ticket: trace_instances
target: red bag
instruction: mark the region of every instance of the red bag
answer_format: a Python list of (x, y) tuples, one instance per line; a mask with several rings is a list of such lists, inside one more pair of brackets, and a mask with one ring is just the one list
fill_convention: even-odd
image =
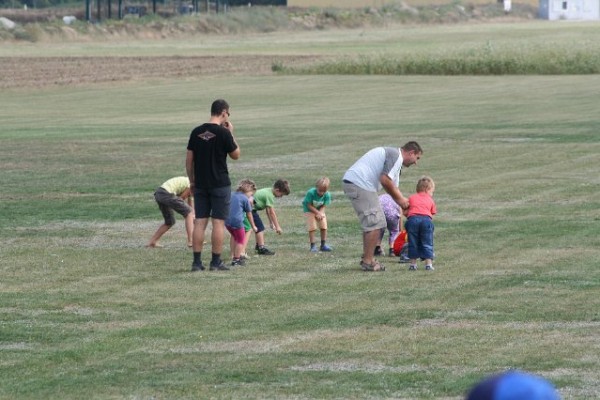
[(394, 255), (399, 256), (404, 245), (407, 241), (407, 234), (406, 230), (402, 230), (398, 235), (394, 241), (393, 246), (393, 251)]

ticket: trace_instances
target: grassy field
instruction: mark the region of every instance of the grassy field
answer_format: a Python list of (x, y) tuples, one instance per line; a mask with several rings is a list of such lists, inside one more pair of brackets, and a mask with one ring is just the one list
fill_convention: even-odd
[(294, 54), (323, 55), (340, 57), (355, 56), (402, 56), (420, 54), (442, 55), (461, 54), (490, 48), (500, 51), (525, 51), (539, 49), (564, 49), (597, 52), (600, 35), (597, 22), (552, 21), (532, 21), (525, 23), (479, 23), (439, 25), (392, 25), (366, 29), (288, 32), (276, 32), (260, 34), (226, 35), (204, 35), (175, 39), (167, 37), (160, 40), (131, 39), (126, 36), (112, 38), (91, 43), (87, 40), (59, 40), (42, 44), (36, 43), (5, 41), (0, 48), (0, 57), (61, 56), (149, 56), (240, 55), (257, 54), (277, 56)]
[[(600, 199), (600, 146), (597, 108), (600, 76), (425, 77), (423, 76), (224, 76), (2, 91), (0, 98), (0, 157), (2, 190), (0, 194), (0, 399), (331, 398), (461, 399), (470, 386), (486, 375), (510, 368), (524, 369), (553, 381), (564, 399), (600, 398)], [(210, 102), (219, 96), (229, 100), (243, 157), (229, 164), (233, 181), (250, 176), (263, 188), (280, 176), (291, 181), (292, 193), (276, 205), (285, 234), (267, 233), (267, 244), (278, 253), (272, 257), (252, 257), (247, 266), (225, 273), (190, 273), (191, 260), (181, 221), (163, 238), (164, 249), (147, 250), (144, 245), (162, 220), (151, 194), (166, 179), (184, 173), (185, 148), (190, 129), (207, 119)], [(426, 150), (421, 163), (402, 172), (401, 191), (412, 194), (417, 178), (428, 173), (436, 182), (436, 271), (409, 273), (405, 265), (383, 258), (387, 272), (370, 274), (359, 271), (360, 231), (351, 207), (341, 191), (341, 176), (359, 155), (378, 145), (400, 145), (416, 139)], [(459, 45), (463, 36), (479, 44), (487, 37), (505, 37), (515, 30), (565, 30), (576, 36), (576, 25), (532, 24), (502, 25), (411, 28), (402, 48), (392, 31), (319, 33), (314, 52), (340, 51), (335, 44), (343, 40), (350, 52), (369, 48), (369, 37), (387, 37), (393, 51), (406, 51), (421, 42), (435, 48), (438, 39)], [(8, 46), (0, 48), (2, 57), (32, 54), (205, 54), (224, 46), (222, 53), (240, 53), (243, 46), (215, 36), (170, 48), (169, 41)], [(305, 192), (321, 174), (331, 177), (334, 202), (329, 210), (331, 254), (309, 254), (300, 202)], [(314, 48), (293, 34), (278, 43), (260, 35), (254, 52), (306, 54)], [(373, 40), (373, 47), (385, 52), (384, 40)]]

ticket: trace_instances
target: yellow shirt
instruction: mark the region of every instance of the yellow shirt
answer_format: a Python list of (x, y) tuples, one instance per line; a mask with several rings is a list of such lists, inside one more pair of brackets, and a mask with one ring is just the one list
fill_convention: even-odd
[(170, 193), (174, 194), (179, 197), (186, 189), (190, 188), (190, 183), (189, 178), (184, 176), (175, 177), (168, 180), (161, 185), (161, 187)]

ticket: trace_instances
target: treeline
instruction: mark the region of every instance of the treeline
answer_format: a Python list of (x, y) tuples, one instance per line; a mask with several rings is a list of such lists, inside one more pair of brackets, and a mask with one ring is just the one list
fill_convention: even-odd
[[(0, 0), (0, 8), (24, 8), (25, 6), (28, 8), (44, 8), (58, 6), (81, 6), (85, 2), (82, 0), (78, 1), (58, 0)], [(246, 6), (250, 5), (255, 6), (287, 6), (287, 0), (211, 0), (212, 4), (218, 2), (222, 5), (226, 5), (234, 7), (239, 6)], [(124, 0), (124, 3), (131, 4), (142, 4), (151, 3), (151, 0)], [(175, 1), (179, 3), (191, 3), (191, 1), (179, 0), (158, 0), (157, 3), (162, 4), (171, 3)], [(108, 0), (100, 0), (104, 2)]]

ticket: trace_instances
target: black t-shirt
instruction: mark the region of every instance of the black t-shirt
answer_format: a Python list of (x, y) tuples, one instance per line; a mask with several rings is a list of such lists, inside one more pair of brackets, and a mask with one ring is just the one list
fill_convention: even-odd
[(231, 182), (229, 178), (227, 164), (227, 155), (238, 148), (230, 131), (222, 126), (211, 123), (206, 123), (197, 127), (191, 132), (188, 144), (187, 149), (193, 151), (194, 157), (194, 163), (195, 185), (198, 188), (209, 189), (230, 186)]

